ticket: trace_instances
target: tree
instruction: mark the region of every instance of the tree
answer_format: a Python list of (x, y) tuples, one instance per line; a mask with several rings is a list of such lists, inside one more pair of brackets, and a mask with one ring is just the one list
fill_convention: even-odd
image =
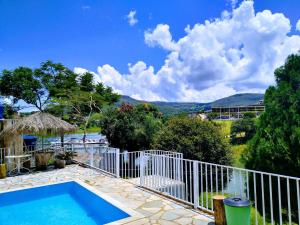
[[(56, 112), (64, 114), (69, 116), (66, 119), (76, 123), (83, 129), (83, 141), (85, 141), (87, 130), (93, 114), (101, 112), (103, 107), (107, 105), (110, 105), (118, 100), (119, 95), (115, 94), (110, 87), (106, 87), (101, 83), (96, 84), (93, 80), (93, 74), (88, 72), (76, 76), (75, 79), (76, 83), (75, 84), (71, 81), (75, 80), (67, 78), (59, 85), (60, 89), (55, 85), (52, 86), (52, 82), (48, 82), (50, 83), (49, 90), (56, 94), (52, 98), (53, 104), (49, 106), (49, 110), (59, 110)], [(71, 83), (73, 87), (68, 87)]]
[(218, 118), (219, 114), (220, 113), (213, 112), (211, 112), (207, 114), (207, 116), (208, 120), (212, 121), (213, 120), (217, 118)]
[[(299, 177), (300, 167), (300, 79), (300, 55), (290, 55), (287, 59), (284, 65), (275, 70), (276, 85), (268, 88), (264, 98), (265, 112), (260, 116), (256, 133), (250, 142), (243, 156), (246, 168), (280, 174)], [(281, 198), (281, 206), (278, 205), (278, 189), (273, 189), (273, 195), (272, 197), (274, 209), (283, 208), (283, 212), (287, 211), (288, 205), (287, 198)], [(292, 213), (292, 220), (296, 221), (297, 209), (296, 201), (291, 201), (290, 206)], [(290, 196), (296, 196), (296, 182), (290, 179), (289, 186), (290, 184), (289, 192)], [(287, 184), (281, 180), (281, 196), (287, 196)], [(270, 207), (268, 207), (269, 195), (265, 193), (266, 213), (270, 213)], [(276, 187), (278, 179), (271, 179), (272, 186)], [(257, 199), (260, 213), (264, 210), (260, 207), (262, 199)], [(268, 181), (264, 181), (265, 190), (268, 190), (269, 185)], [(278, 216), (278, 210), (274, 210), (274, 218), (277, 220)], [(258, 187), (261, 185), (260, 178), (256, 178), (256, 183)]]
[(254, 136), (256, 131), (256, 128), (255, 119), (245, 118), (243, 119), (233, 121), (232, 125), (231, 126), (231, 135), (230, 133), (231, 138), (231, 142), (234, 143), (242, 144), (247, 142), (249, 140)]
[(243, 118), (246, 119), (251, 119), (256, 118), (256, 114), (253, 112), (246, 112), (243, 114)]
[(203, 121), (198, 118), (182, 118), (176, 117), (170, 119), (156, 135), (153, 144), (153, 148), (158, 149), (173, 151), (183, 153), (185, 158), (204, 161), (214, 163), (227, 164), (231, 164), (231, 154), (230, 149), (228, 144), (220, 132), (219, 125), (209, 121)]
[(4, 119), (13, 119), (17, 112), (17, 109), (13, 107), (9, 104), (5, 103), (3, 103), (3, 115)]
[(93, 74), (89, 73), (77, 74), (60, 63), (54, 63), (50, 61), (45, 61), (39, 68), (35, 69), (24, 67), (19, 67), (14, 70), (4, 70), (0, 79), (0, 95), (12, 98), (12, 102), (15, 106), (20, 100), (24, 100), (27, 104), (35, 106), (40, 111), (48, 111), (55, 115), (62, 117), (70, 122), (75, 123), (84, 129), (84, 138), (85, 140), (86, 129), (93, 113), (99, 113), (102, 107), (109, 105), (117, 101), (120, 95), (115, 94), (110, 87), (106, 87), (101, 83), (96, 84), (93, 80)]
[(44, 106), (49, 100), (49, 95), (46, 91), (44, 85), (39, 80), (34, 70), (24, 67), (19, 67), (14, 70), (3, 70), (2, 75), (0, 81), (0, 92), (2, 96), (12, 97), (12, 103), (15, 104), (19, 102), (19, 100), (23, 100), (27, 103), (36, 107), (37, 109), (42, 110)]
[(257, 131), (255, 135), (243, 157), (246, 163), (247, 168), (270, 172), (294, 176), (299, 176), (300, 166), (300, 81), (300, 55), (292, 55), (287, 58), (285, 65), (275, 70), (276, 86), (272, 86), (267, 89), (264, 100), (265, 106), (265, 112), (261, 115), (259, 119)]
[(148, 104), (142, 104), (135, 106), (128, 104), (123, 103), (119, 108), (115, 108), (110, 109), (104, 113), (101, 123), (101, 131), (107, 138), (111, 146), (114, 147), (120, 148), (121, 150), (136, 151), (145, 149), (149, 149), (155, 133), (160, 129), (162, 123), (161, 120), (161, 114), (155, 106)]
[(21, 99), (28, 104), (36, 107), (40, 111), (44, 110), (47, 105), (50, 104), (53, 97), (59, 97), (63, 92), (65, 96), (68, 96), (68, 93), (72, 92), (77, 85), (76, 79), (78, 75), (62, 65), (58, 63), (56, 64), (50, 61), (45, 61), (47, 62), (42, 63), (40, 68), (34, 69), (26, 67), (19, 67), (13, 70), (3, 70), (2, 75), (0, 79), (0, 91), (1, 95), (7, 97), (12, 98), (13, 105), (16, 105)]

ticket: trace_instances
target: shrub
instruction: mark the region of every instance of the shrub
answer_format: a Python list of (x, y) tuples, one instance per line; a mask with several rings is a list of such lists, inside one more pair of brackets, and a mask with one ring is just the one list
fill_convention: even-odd
[(203, 121), (198, 118), (180, 118), (176, 117), (178, 118), (173, 118), (166, 122), (161, 131), (156, 134), (152, 146), (153, 148), (158, 149), (180, 152), (183, 153), (185, 158), (204, 161), (223, 164), (231, 164), (231, 155), (229, 146), (225, 139), (222, 135), (220, 131), (220, 127), (215, 123), (208, 121)]
[(149, 149), (155, 133), (160, 129), (162, 122), (161, 118), (161, 114), (156, 107), (149, 104), (143, 104), (135, 106), (128, 104), (122, 104), (120, 108), (116, 109), (111, 109), (104, 113), (103, 117), (101, 121), (101, 133), (105, 135), (109, 142), (112, 147), (120, 148), (121, 150), (136, 151), (145, 149)]
[(239, 120), (234, 120), (231, 126), (231, 135), (230, 133), (231, 138), (231, 142), (234, 144), (244, 144), (254, 136), (256, 131), (256, 125), (254, 119), (243, 119)]

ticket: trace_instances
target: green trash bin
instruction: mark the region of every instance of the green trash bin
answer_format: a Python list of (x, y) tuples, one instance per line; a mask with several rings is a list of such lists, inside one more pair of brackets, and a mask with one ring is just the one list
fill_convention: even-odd
[(249, 200), (240, 198), (239, 197), (235, 197), (233, 198), (228, 198), (224, 199), (225, 211), (227, 225), (250, 225), (250, 205), (251, 205)]

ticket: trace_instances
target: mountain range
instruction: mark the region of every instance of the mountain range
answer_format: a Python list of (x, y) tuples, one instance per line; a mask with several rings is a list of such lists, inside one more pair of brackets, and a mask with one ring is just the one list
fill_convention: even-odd
[(250, 93), (245, 93), (243, 94), (238, 94), (223, 98), (217, 100), (212, 102), (207, 103), (187, 102), (173, 102), (153, 101), (149, 101), (137, 100), (128, 96), (123, 95), (117, 103), (116, 105), (119, 106), (123, 103), (127, 103), (135, 105), (142, 103), (149, 103), (157, 106), (162, 113), (166, 115), (174, 115), (184, 113), (189, 113), (198, 112), (201, 110), (207, 110), (212, 107), (223, 106), (231, 106), (229, 107), (238, 106), (244, 106), (258, 103), (258, 101), (264, 99), (264, 94)]

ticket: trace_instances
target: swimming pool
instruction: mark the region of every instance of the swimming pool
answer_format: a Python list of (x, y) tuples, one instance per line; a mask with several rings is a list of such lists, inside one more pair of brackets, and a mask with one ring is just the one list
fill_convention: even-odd
[(0, 193), (0, 224), (11, 225), (100, 225), (115, 222), (130, 217), (129, 213), (122, 210), (100, 196), (94, 192), (84, 184), (74, 181), (60, 183), (8, 192)]

